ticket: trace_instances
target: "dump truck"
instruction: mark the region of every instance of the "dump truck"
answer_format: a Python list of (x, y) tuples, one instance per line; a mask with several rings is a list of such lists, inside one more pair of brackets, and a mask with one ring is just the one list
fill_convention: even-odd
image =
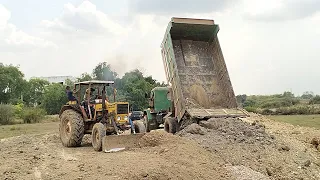
[[(232, 86), (227, 68), (217, 34), (220, 29), (218, 24), (215, 24), (214, 20), (206, 19), (177, 18), (173, 16), (167, 27), (161, 46), (161, 52), (166, 76), (169, 86), (167, 90), (168, 94), (167, 99), (171, 101), (171, 110), (161, 117), (164, 124), (164, 128), (167, 132), (174, 133), (182, 129), (192, 123), (198, 123), (203, 120), (207, 120), (211, 118), (245, 117), (249, 115), (245, 110), (238, 108), (234, 91)], [(155, 115), (148, 116), (148, 112), (145, 112), (145, 124), (152, 124), (160, 115), (158, 110)], [(156, 108), (158, 102), (156, 98), (151, 95), (149, 101)]]

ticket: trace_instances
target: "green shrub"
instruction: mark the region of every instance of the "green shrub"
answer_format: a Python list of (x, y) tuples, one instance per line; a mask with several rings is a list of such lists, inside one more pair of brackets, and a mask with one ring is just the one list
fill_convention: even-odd
[(42, 120), (46, 114), (46, 111), (44, 109), (38, 108), (24, 108), (22, 114), (22, 118), (24, 123), (36, 123), (40, 122), (41, 118)]
[(300, 115), (305, 114), (303, 115), (314, 114), (320, 114), (320, 107), (316, 106), (306, 105), (294, 105), (296, 106), (285, 107), (281, 107), (277, 109), (275, 114), (280, 115)]
[(269, 109), (263, 109), (261, 113), (261, 114), (266, 115), (271, 115), (275, 114), (275, 112)]
[(249, 112), (253, 112), (256, 113), (257, 112), (257, 108), (249, 106), (250, 107), (245, 107), (244, 109)]
[(0, 104), (0, 123), (1, 125), (12, 124), (13, 122), (14, 113), (14, 109), (12, 105)]
[(16, 118), (18, 118), (22, 119), (22, 115), (24, 107), (24, 104), (23, 103), (19, 103), (16, 105), (14, 105), (14, 114)]

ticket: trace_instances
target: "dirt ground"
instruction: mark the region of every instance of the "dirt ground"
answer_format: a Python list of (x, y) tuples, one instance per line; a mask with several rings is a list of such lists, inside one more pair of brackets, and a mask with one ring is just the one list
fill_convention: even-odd
[(146, 134), (140, 141), (140, 148), (136, 148), (114, 153), (95, 152), (90, 143), (90, 136), (85, 136), (82, 147), (74, 148), (66, 148), (61, 145), (57, 132), (44, 134), (24, 135), (0, 140), (0, 179), (103, 179), (240, 179), (320, 179), (320, 155), (318, 150), (310, 143), (313, 137), (320, 137), (320, 130), (303, 127), (297, 127), (287, 124), (275, 122), (262, 116), (251, 114), (251, 117), (244, 120), (232, 119), (218, 119), (191, 125), (176, 135), (167, 134), (161, 130)]

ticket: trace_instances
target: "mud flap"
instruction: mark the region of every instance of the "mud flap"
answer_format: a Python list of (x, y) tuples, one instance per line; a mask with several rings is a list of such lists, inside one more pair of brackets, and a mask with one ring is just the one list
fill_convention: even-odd
[(116, 135), (111, 135), (103, 137), (102, 142), (102, 151), (105, 152), (114, 152), (127, 149), (139, 147), (140, 143), (139, 143), (141, 138), (146, 134), (144, 133), (138, 133), (134, 134), (130, 134)]

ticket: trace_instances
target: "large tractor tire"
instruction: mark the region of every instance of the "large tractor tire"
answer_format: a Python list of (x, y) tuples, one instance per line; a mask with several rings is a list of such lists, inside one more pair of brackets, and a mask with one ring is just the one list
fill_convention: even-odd
[(68, 147), (76, 147), (81, 145), (82, 139), (84, 135), (84, 122), (82, 116), (77, 112), (72, 109), (68, 109), (64, 111), (63, 111), (60, 117), (60, 121), (59, 130), (60, 138), (63, 145), (63, 146)]
[(93, 126), (92, 133), (92, 145), (95, 151), (101, 151), (102, 149), (102, 141), (104, 136), (106, 136), (106, 132), (105, 127), (102, 123), (97, 123)]
[(136, 134), (137, 133), (145, 133), (146, 132), (146, 128), (144, 123), (140, 120), (137, 120), (133, 122)]
[(178, 128), (178, 123), (176, 119), (171, 117), (169, 117), (165, 119), (164, 126), (164, 130), (169, 133), (175, 134), (177, 132)]

